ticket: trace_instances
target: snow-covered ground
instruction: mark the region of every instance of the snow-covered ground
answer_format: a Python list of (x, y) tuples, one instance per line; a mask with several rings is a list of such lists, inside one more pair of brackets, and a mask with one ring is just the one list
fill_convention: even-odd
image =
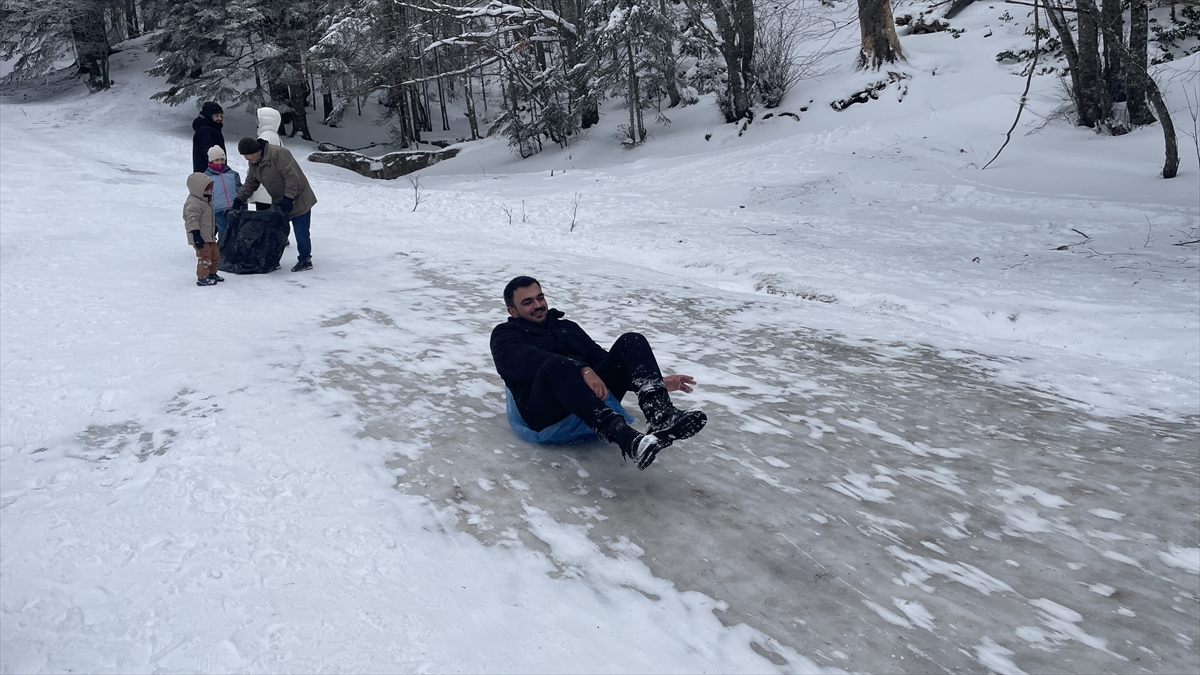
[[(953, 23), (967, 32), (903, 37), (909, 78), (838, 114), (827, 105), (872, 81), (872, 74), (839, 72), (800, 84), (783, 108), (800, 116), (760, 119), (740, 133), (707, 103), (674, 112), (646, 146), (627, 151), (610, 137), (623, 112), (611, 103), (601, 126), (576, 145), (519, 160), (498, 139), (466, 144), (459, 157), (422, 171), (417, 211), (409, 181), (375, 182), (326, 164), (303, 163), (320, 201), (313, 213), (314, 271), (230, 278), (215, 289), (193, 286), (194, 257), (180, 225), (193, 111), (150, 103), (149, 57), (137, 42), (113, 58), (114, 90), (88, 96), (80, 84), (7, 89), (0, 121), (0, 672), (618, 671), (1195, 672), (1200, 666), (1200, 170), (1190, 137), (1182, 133), (1180, 177), (1163, 181), (1160, 128), (1103, 138), (1054, 117), (1063, 93), (1056, 78), (1035, 78), (1030, 107), (1005, 153), (984, 172), (1011, 122), (1023, 81), (993, 55), (1023, 43), (1023, 22), (997, 19), (1009, 6), (976, 4)], [(499, 289), (521, 272), (541, 278), (548, 298), (605, 343), (632, 329), (647, 334), (666, 370), (694, 375), (700, 387), (677, 401), (707, 411), (711, 425), (640, 473), (609, 446), (531, 447), (511, 434), (486, 343), (491, 326), (505, 319)], [(1200, 56), (1159, 73), (1181, 132), (1195, 131), (1183, 94), (1200, 87)], [(314, 126), (317, 138), (350, 145), (383, 135), (364, 118), (341, 130)], [(253, 130), (252, 115), (228, 110), (226, 141)], [(284, 140), (302, 158), (313, 145)]]

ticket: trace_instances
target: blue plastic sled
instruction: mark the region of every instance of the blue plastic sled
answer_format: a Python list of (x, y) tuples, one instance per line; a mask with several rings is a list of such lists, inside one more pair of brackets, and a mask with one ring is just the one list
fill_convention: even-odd
[[(596, 440), (596, 436), (586, 424), (574, 414), (537, 432), (533, 431), (522, 418), (510, 390), (506, 387), (506, 406), (508, 422), (515, 433), (523, 440), (535, 443), (568, 444)], [(634, 419), (622, 406), (611, 392), (604, 403), (624, 417), (628, 423), (633, 423)]]

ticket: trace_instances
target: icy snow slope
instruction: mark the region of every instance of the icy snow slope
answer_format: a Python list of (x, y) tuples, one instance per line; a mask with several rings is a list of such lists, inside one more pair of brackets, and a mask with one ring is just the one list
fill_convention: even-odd
[[(937, 78), (914, 77), (907, 98), (755, 124), (740, 138), (701, 107), (686, 110), (646, 148), (624, 153), (599, 130), (586, 144), (519, 163), (497, 142), (478, 143), (422, 178), (429, 197), (414, 214), (407, 182), (375, 183), (324, 165), (304, 165), (321, 200), (314, 214), (315, 272), (231, 278), (217, 289), (195, 289), (179, 215), (189, 144), (189, 112), (146, 103), (145, 56), (132, 49), (118, 57), (113, 93), (6, 99), (0, 120), (0, 671), (803, 671), (1190, 672), (1200, 667), (1196, 333), (1196, 248), (1174, 246), (1197, 220), (1193, 160), (1177, 181), (1155, 180), (1157, 130), (1106, 140), (1054, 125), (1010, 148), (993, 174), (958, 164), (1006, 127), (1008, 109), (968, 95), (972, 82), (1017, 79), (982, 67), (942, 81), (953, 63), (991, 64), (949, 51), (949, 35), (906, 39), (910, 60), (937, 62)], [(509, 434), (486, 343), (504, 280), (521, 271), (541, 276), (552, 301), (605, 340), (634, 329), (648, 334), (667, 369), (694, 374), (702, 387), (680, 401), (709, 411), (711, 427), (640, 473), (599, 444), (560, 449), (528, 447)], [(231, 113), (231, 141), (252, 126), (244, 114)], [(1134, 161), (1108, 161), (1114, 143)]]

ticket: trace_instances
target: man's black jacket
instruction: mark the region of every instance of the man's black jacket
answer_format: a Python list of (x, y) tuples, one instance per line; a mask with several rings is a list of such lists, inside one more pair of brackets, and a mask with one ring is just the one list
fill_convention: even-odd
[(224, 150), (226, 149), (222, 131), (223, 123), (215, 122), (210, 117), (198, 116), (193, 122), (192, 126), (194, 131), (193, 142), (193, 171), (202, 173), (207, 169), (208, 161), (208, 150), (216, 144)]
[(507, 322), (496, 326), (492, 332), (490, 343), (492, 355), (498, 372), (512, 393), (517, 404), (522, 408), (531, 392), (536, 374), (547, 361), (559, 357), (566, 357), (581, 369), (585, 366), (596, 366), (607, 356), (607, 351), (594, 342), (575, 322), (561, 318), (565, 315), (557, 309), (549, 309), (545, 326), (518, 318), (509, 318)]

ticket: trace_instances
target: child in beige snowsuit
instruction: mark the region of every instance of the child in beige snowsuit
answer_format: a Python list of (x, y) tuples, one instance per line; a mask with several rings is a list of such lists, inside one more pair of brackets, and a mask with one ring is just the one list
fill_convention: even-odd
[(212, 203), (213, 179), (202, 173), (191, 173), (186, 182), (189, 192), (183, 208), (183, 219), (189, 242), (196, 249), (197, 259), (197, 286), (212, 286), (225, 279), (217, 275), (220, 258), (219, 250), (215, 241), (216, 230)]

